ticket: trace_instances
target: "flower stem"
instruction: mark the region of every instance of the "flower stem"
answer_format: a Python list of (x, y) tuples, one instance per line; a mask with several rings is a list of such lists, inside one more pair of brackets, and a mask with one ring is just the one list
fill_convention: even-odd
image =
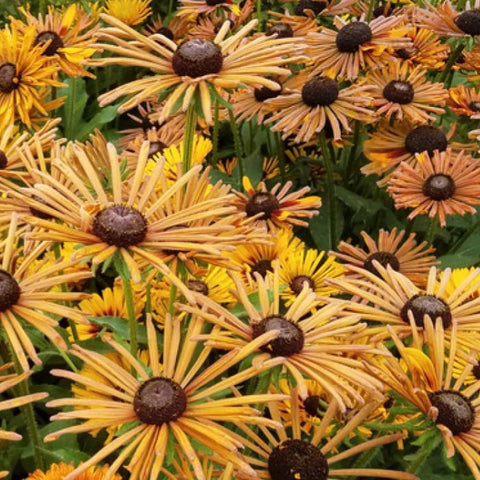
[(330, 249), (335, 248), (337, 239), (336, 230), (336, 220), (335, 197), (335, 187), (333, 175), (334, 170), (324, 131), (320, 132), (320, 145), (327, 175), (326, 178), (327, 183), (326, 184), (328, 203), (330, 231)]
[(214, 123), (212, 139), (213, 145), (213, 150), (211, 162), (213, 166), (216, 166), (218, 159), (219, 132), (219, 103), (215, 97), (214, 106)]
[(186, 119), (185, 135), (183, 141), (184, 145), (182, 161), (183, 161), (184, 173), (188, 171), (191, 167), (191, 159), (193, 151), (193, 146), (196, 127), (197, 120), (196, 105), (193, 98), (187, 110)]
[[(36, 468), (43, 470), (45, 469), (45, 462), (41, 452), (42, 446), (42, 442), (35, 416), (33, 405), (30, 403), (20, 407), (27, 429), (33, 452), (35, 464)], [(8, 337), (7, 336), (10, 355), (14, 364), (15, 372), (19, 375), (23, 374), (24, 372), (14, 352), (14, 349)], [(27, 379), (16, 386), (18, 396), (25, 396), (30, 394), (28, 379)]]
[(369, 22), (370, 22), (371, 19), (373, 14), (374, 9), (376, 5), (376, 1), (374, 0), (370, 0), (369, 5), (368, 11), (366, 17), (366, 21)]
[(238, 160), (238, 164), (239, 186), (240, 190), (243, 191), (242, 182), (244, 174), (243, 161), (243, 148), (241, 140), (240, 135), (239, 129), (234, 115), (233, 110), (229, 109), (229, 116), (231, 129), (234, 141), (234, 145), (236, 154)]
[(350, 150), (347, 162), (344, 182), (348, 182), (353, 174), (356, 166), (356, 161), (357, 145), (359, 145), (359, 141), (361, 129), (361, 121), (355, 121), (354, 131), (353, 138), (353, 144)]
[(262, 1), (260, 0), (256, 0), (256, 13), (258, 21), (257, 30), (259, 32), (261, 32), (263, 27), (262, 22)]
[(444, 82), (451, 70), (454, 64), (457, 60), (465, 47), (464, 43), (459, 43), (456, 47), (452, 54), (451, 54), (439, 79), (440, 82)]
[(128, 317), (129, 327), (130, 349), (133, 356), (137, 355), (138, 344), (137, 339), (137, 324), (135, 312), (134, 301), (132, 289), (130, 280), (127, 276), (126, 278), (121, 272), (121, 276), (123, 285), (126, 304)]
[(429, 244), (433, 244), (438, 223), (438, 218), (436, 217), (431, 218), (431, 219), (429, 227), (427, 231), (425, 239)]
[(277, 146), (277, 153), (278, 157), (282, 183), (286, 183), (286, 170), (285, 159), (284, 144), (281, 138), (281, 136), (280, 132), (276, 132), (275, 135), (276, 142)]
[(71, 82), (70, 97), (71, 101), (69, 101), (68, 115), (66, 119), (65, 136), (69, 139), (73, 139), (74, 117), (74, 110), (76, 91), (76, 77), (72, 77)]

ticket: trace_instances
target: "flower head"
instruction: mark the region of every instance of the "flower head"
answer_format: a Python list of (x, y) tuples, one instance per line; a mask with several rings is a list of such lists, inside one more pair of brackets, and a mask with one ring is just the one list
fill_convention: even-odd
[(128, 25), (132, 26), (140, 24), (147, 18), (148, 18), (152, 11), (150, 5), (152, 0), (106, 0), (105, 12)]

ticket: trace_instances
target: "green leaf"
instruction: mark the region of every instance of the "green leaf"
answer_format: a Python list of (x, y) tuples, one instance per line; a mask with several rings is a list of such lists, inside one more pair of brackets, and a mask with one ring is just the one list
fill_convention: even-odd
[[(328, 250), (331, 248), (330, 243), (330, 221), (328, 205), (328, 198), (324, 197), (322, 206), (319, 210), (319, 215), (313, 217), (309, 223), (309, 231), (318, 250)], [(331, 247), (335, 248), (341, 237), (344, 226), (344, 221), (343, 210), (340, 202), (336, 202), (336, 244)]]
[(131, 430), (140, 424), (140, 420), (133, 420), (135, 421), (131, 421), (124, 424), (119, 428), (115, 434), (115, 437), (119, 437)]
[(88, 100), (88, 95), (86, 89), (86, 83), (84, 79), (80, 77), (74, 79), (70, 78), (66, 79), (67, 87), (61, 88), (58, 89), (58, 97), (66, 96), (66, 100), (60, 112), (63, 119), (64, 133), (68, 139), (75, 139), (77, 130), (85, 123), (83, 120), (85, 108)]
[(102, 126), (115, 119), (117, 115), (117, 110), (119, 105), (113, 105), (103, 108), (95, 114), (93, 118), (87, 123), (83, 123), (80, 128), (76, 130), (75, 138), (80, 141), (84, 141), (96, 128), (101, 129)]
[[(128, 320), (122, 317), (110, 316), (104, 316), (102, 317), (89, 317), (89, 321), (98, 325), (102, 327), (106, 327), (110, 331), (116, 334), (120, 339), (124, 339), (129, 338), (129, 331)], [(147, 338), (146, 329), (145, 325), (137, 324), (137, 338), (140, 343), (147, 344)]]

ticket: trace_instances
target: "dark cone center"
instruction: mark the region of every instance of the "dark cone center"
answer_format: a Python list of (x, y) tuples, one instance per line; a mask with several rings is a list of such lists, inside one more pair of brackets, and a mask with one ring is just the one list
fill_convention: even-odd
[(433, 155), (434, 150), (445, 151), (448, 144), (447, 138), (444, 132), (439, 128), (432, 126), (419, 126), (410, 131), (406, 137), (405, 142), (405, 147), (408, 152), (412, 154), (419, 153), (427, 151), (430, 157)]
[(6, 168), (8, 163), (8, 159), (4, 151), (0, 150), (0, 170), (2, 170)]
[(0, 91), (3, 93), (9, 93), (18, 87), (19, 80), (16, 76), (16, 68), (14, 64), (10, 63), (4, 63), (0, 68)]
[(46, 50), (42, 54), (46, 56), (51, 56), (55, 55), (58, 49), (64, 47), (64, 43), (58, 34), (54, 32), (50, 31), (45, 31), (39, 34), (38, 34), (34, 42), (34, 45), (39, 45), (37, 44), (43, 45), (48, 42), (50, 42)]
[(188, 76), (192, 78), (197, 78), (205, 75), (218, 73), (222, 69), (223, 63), (223, 56), (220, 48), (214, 42), (204, 39), (193, 39), (183, 42), (177, 49), (172, 60), (172, 65), (176, 74), (180, 76)]
[(383, 16), (387, 17), (391, 15), (393, 11), (393, 7), (390, 5), (383, 5), (383, 4), (376, 7), (373, 11), (373, 17), (376, 18)]
[(434, 174), (428, 178), (425, 182), (423, 186), (423, 194), (428, 197), (436, 201), (445, 200), (449, 198), (454, 194), (455, 190), (455, 182), (450, 176), (442, 174)]
[(433, 407), (438, 408), (438, 416), (435, 423), (444, 425), (450, 429), (453, 435), (458, 435), (470, 431), (473, 426), (475, 418), (475, 411), (471, 404), (463, 395), (456, 391), (444, 390), (428, 394)]
[(290, 287), (295, 294), (298, 295), (302, 292), (305, 282), (306, 282), (309, 288), (313, 290), (314, 288), (314, 281), (309, 277), (304, 275), (300, 275), (295, 277), (294, 278), (290, 284)]
[(407, 81), (392, 81), (387, 84), (383, 90), (383, 94), (384, 98), (391, 102), (402, 104), (406, 104), (411, 103), (414, 97), (414, 90), (412, 85)]
[(282, 93), (282, 89), (277, 90), (273, 90), (266, 87), (262, 87), (260, 88), (255, 88), (254, 92), (254, 96), (257, 101), (259, 102), (263, 102), (268, 99), (277, 97), (278, 96)]
[(257, 262), (251, 267), (251, 270), (252, 274), (255, 272), (259, 273), (263, 279), (267, 274), (268, 271), (273, 272), (273, 269), (270, 260), (261, 260)]
[(314, 396), (309, 396), (305, 399), (303, 403), (305, 411), (311, 416), (318, 416), (318, 410), (320, 405), (320, 401), (321, 397), (317, 395), (312, 395)]
[(444, 301), (437, 297), (432, 295), (419, 295), (417, 294), (407, 301), (401, 310), (400, 315), (402, 319), (405, 323), (409, 324), (408, 311), (411, 311), (413, 315), (415, 323), (418, 327), (424, 327), (424, 318), (427, 314), (435, 325), (438, 316), (442, 319), (443, 328), (446, 329), (450, 327), (452, 322), (452, 316), (449, 306)]
[(374, 260), (378, 261), (385, 269), (389, 264), (395, 271), (399, 271), (400, 267), (400, 264), (396, 256), (389, 252), (380, 251), (372, 254), (365, 260), (364, 265), (365, 269), (379, 277), (381, 277), (380, 272), (376, 268), (373, 263)]
[(338, 98), (339, 92), (339, 87), (336, 81), (327, 77), (322, 76), (308, 81), (302, 88), (302, 98), (305, 104), (313, 107), (318, 106), (326, 106), (332, 104)]
[(480, 101), (474, 101), (469, 104), (469, 108), (473, 111), (478, 112), (480, 112)]
[(253, 334), (253, 339), (269, 331), (275, 330), (279, 330), (279, 333), (277, 337), (262, 348), (262, 350), (270, 353), (274, 356), (288, 356), (293, 355), (302, 351), (304, 344), (304, 335), (301, 329), (294, 323), (280, 316), (273, 315), (264, 319), (258, 323), (252, 325)]
[(411, 58), (412, 56), (418, 52), (418, 49), (414, 46), (411, 47), (398, 49), (394, 52), (402, 59), (407, 60)]
[(339, 51), (345, 53), (352, 53), (358, 51), (360, 45), (370, 41), (372, 38), (372, 32), (368, 24), (361, 22), (351, 22), (340, 29), (336, 37), (336, 45)]
[(310, 443), (300, 440), (286, 440), (273, 449), (269, 456), (268, 463), (268, 470), (272, 480), (327, 480), (329, 469), (327, 461), (325, 457), (320, 450)]
[(207, 285), (203, 282), (198, 280), (189, 280), (188, 283), (188, 288), (193, 291), (196, 292), (200, 293), (204, 295), (208, 295), (209, 291), (209, 289)]
[(478, 380), (480, 379), (480, 364), (476, 364), (472, 369), (472, 373), (474, 377)]
[(153, 157), (158, 154), (161, 154), (166, 147), (164, 143), (157, 141), (153, 142), (150, 142), (150, 144), (148, 152), (148, 156), (149, 158)]
[(279, 202), (275, 195), (268, 192), (256, 192), (250, 199), (247, 203), (245, 209), (248, 217), (251, 217), (260, 213), (264, 214), (258, 218), (265, 220), (270, 219), (274, 211), (278, 209), (280, 206)]
[(187, 406), (187, 398), (185, 393), (179, 384), (168, 378), (155, 377), (144, 382), (136, 392), (133, 403), (134, 410), (140, 421), (146, 424), (159, 425), (175, 420), (181, 416), (185, 411)]
[(305, 10), (312, 10), (315, 15), (318, 15), (326, 8), (327, 4), (325, 1), (303, 0), (299, 0), (295, 8), (295, 15), (306, 16)]
[(114, 245), (120, 248), (136, 245), (144, 240), (147, 232), (147, 224), (145, 219), (139, 211), (133, 208), (120, 205), (115, 205), (106, 208), (98, 213), (95, 217), (93, 224), (93, 233), (106, 243), (110, 245)]
[(473, 9), (464, 12), (457, 16), (454, 21), (458, 27), (465, 33), (473, 36), (480, 35), (480, 9)]
[(294, 36), (294, 33), (292, 28), (289, 24), (285, 23), (279, 23), (269, 28), (266, 32), (266, 36), (270, 36), (276, 34), (277, 34), (277, 38), (289, 38)]
[(0, 312), (4, 312), (17, 303), (19, 299), (21, 291), (19, 286), (16, 280), (7, 272), (3, 270), (0, 270)]

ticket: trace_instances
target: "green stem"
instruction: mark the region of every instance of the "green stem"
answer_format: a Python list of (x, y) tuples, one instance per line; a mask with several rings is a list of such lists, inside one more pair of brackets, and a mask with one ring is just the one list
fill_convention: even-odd
[(185, 173), (191, 168), (191, 159), (193, 150), (193, 146), (197, 120), (196, 107), (195, 100), (192, 98), (191, 102), (187, 110), (186, 119), (185, 134), (183, 143), (184, 143), (183, 157), (182, 159)]
[(65, 136), (69, 139), (73, 139), (74, 115), (74, 110), (76, 91), (76, 77), (72, 77), (71, 80), (70, 99), (69, 104), (68, 115), (66, 119), (66, 134)]
[(169, 4), (167, 17), (171, 17), (170, 16), (173, 10), (173, 6), (174, 0), (169, 0)]
[(336, 230), (335, 188), (334, 179), (334, 170), (324, 131), (320, 132), (320, 145), (327, 175), (327, 185), (326, 183), (329, 215), (330, 231), (330, 249), (335, 248), (337, 239)]
[[(41, 452), (43, 442), (42, 442), (35, 416), (33, 405), (30, 403), (20, 407), (27, 429), (28, 434), (32, 447), (34, 458), (36, 468), (43, 470), (45, 469), (45, 462)], [(14, 364), (15, 370), (18, 375), (24, 374), (24, 372), (14, 352), (13, 347), (8, 338), (8, 343), (11, 357)], [(18, 396), (24, 396), (30, 394), (28, 379), (18, 384), (16, 388)]]
[(353, 138), (353, 144), (350, 150), (347, 162), (345, 174), (345, 181), (348, 182), (350, 178), (353, 174), (356, 164), (356, 159), (357, 145), (359, 144), (359, 140), (361, 129), (361, 121), (355, 121), (354, 133)]
[(76, 374), (78, 371), (78, 369), (73, 362), (68, 356), (66, 352), (61, 349), (57, 344), (53, 343), (54, 346), (57, 350), (59, 354), (69, 366), (71, 370), (75, 372)]
[(433, 244), (438, 223), (438, 219), (437, 217), (433, 217), (430, 222), (430, 223), (425, 239), (429, 244)]
[(440, 82), (444, 82), (451, 70), (454, 64), (457, 60), (465, 47), (464, 43), (459, 43), (456, 47), (452, 54), (451, 54), (439, 79)]
[(373, 14), (374, 9), (376, 5), (376, 1), (374, 0), (370, 0), (367, 14), (366, 19), (367, 22), (370, 22), (371, 19)]
[(432, 453), (438, 446), (442, 441), (442, 437), (439, 431), (437, 436), (436, 436), (428, 442), (423, 445), (421, 450), (418, 452), (419, 454), (415, 461), (414, 461), (405, 472), (414, 474), (418, 473), (428, 459)]
[(128, 317), (129, 326), (130, 348), (132, 355), (136, 357), (138, 348), (137, 335), (137, 323), (136, 319), (134, 302), (133, 293), (129, 277), (125, 277), (121, 272), (121, 276), (123, 285), (126, 304)]
[(218, 157), (219, 135), (219, 102), (215, 97), (214, 104), (214, 119), (213, 136), (212, 140), (213, 146), (213, 150), (211, 162), (213, 166), (216, 166), (218, 161)]
[(240, 190), (243, 191), (243, 178), (244, 174), (243, 161), (243, 148), (240, 136), (239, 128), (234, 115), (233, 110), (229, 109), (229, 116), (231, 129), (234, 141), (234, 145), (236, 154), (238, 160), (238, 164), (239, 186)]
[(257, 31), (261, 32), (263, 27), (262, 16), (262, 2), (261, 0), (257, 0), (256, 3), (256, 13), (258, 21), (257, 30)]
[(282, 183), (286, 183), (286, 168), (285, 159), (284, 144), (281, 138), (281, 136), (280, 132), (276, 132), (275, 138), (276, 138), (277, 147), (277, 151), (281, 176)]

